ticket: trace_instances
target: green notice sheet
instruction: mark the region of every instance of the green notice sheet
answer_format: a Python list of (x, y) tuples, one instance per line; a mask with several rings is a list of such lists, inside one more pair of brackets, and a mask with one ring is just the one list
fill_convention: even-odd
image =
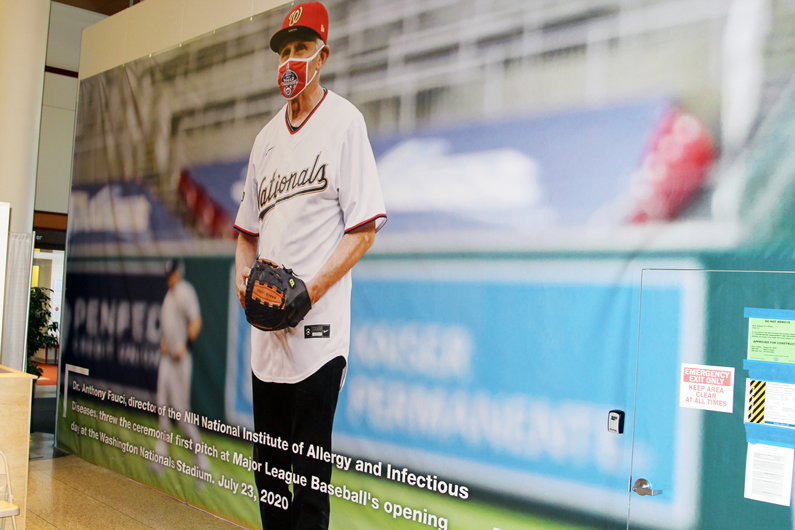
[(790, 363), (795, 363), (795, 321), (758, 318), (749, 318), (748, 360)]

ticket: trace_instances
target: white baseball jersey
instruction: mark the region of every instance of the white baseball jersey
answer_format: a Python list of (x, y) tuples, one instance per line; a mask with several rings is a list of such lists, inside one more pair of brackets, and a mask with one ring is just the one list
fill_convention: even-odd
[(188, 339), (188, 325), (190, 321), (200, 318), (200, 308), (196, 293), (192, 285), (182, 279), (174, 287), (167, 292), (161, 307), (161, 333), (170, 355), (174, 355), (177, 350), (187, 345)]
[[(386, 215), (374, 158), (362, 115), (352, 104), (337, 94), (327, 90), (322, 100), (296, 130), (289, 125), (286, 106), (264, 127), (255, 139), (250, 158), (243, 197), (235, 222), (236, 228), (250, 235), (258, 235), (258, 256), (293, 270), (304, 281), (310, 281), (331, 256), (345, 233), (374, 220), (378, 229), (384, 224)], [(274, 332), (265, 332), (252, 328), (251, 356), (252, 370), (261, 381), (293, 383), (305, 379), (330, 360), (341, 355), (347, 359), (350, 340), (350, 309), (351, 275), (350, 271), (320, 298), (297, 327)]]

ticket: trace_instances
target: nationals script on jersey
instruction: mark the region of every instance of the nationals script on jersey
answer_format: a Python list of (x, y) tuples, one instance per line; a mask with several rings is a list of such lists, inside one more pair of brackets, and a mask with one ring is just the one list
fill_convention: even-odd
[[(293, 270), (296, 275), (305, 281), (312, 279), (334, 251), (345, 233), (374, 220), (378, 229), (387, 220), (375, 162), (362, 115), (352, 104), (337, 94), (327, 90), (320, 103), (296, 130), (289, 126), (286, 105), (258, 134), (251, 152), (243, 197), (235, 222), (235, 227), (247, 234), (259, 236), (257, 255)], [(349, 271), (313, 307), (297, 327), (275, 332), (265, 332), (252, 328), (251, 357), (253, 371), (261, 381), (293, 383), (303, 380), (337, 355), (347, 358), (350, 340), (350, 309), (351, 275)]]

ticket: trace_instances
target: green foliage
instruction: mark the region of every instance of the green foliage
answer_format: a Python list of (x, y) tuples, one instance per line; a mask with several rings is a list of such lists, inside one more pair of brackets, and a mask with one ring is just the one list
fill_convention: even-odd
[(57, 322), (50, 323), (50, 289), (39, 287), (33, 287), (30, 291), (30, 298), (27, 339), (27, 372), (40, 377), (43, 372), (32, 360), (33, 355), (39, 350), (48, 346), (54, 346), (58, 344), (57, 335)]

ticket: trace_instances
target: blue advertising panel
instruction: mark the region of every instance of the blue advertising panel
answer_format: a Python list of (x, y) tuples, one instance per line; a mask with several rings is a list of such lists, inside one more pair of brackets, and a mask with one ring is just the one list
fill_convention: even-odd
[[(357, 271), (352, 310), (353, 321), (350, 366), (335, 425), (335, 443), (344, 452), (382, 462), (384, 477), (406, 483), (407, 475), (435, 475), (461, 488), (484, 488), (561, 505), (571, 505), (610, 517), (626, 515), (629, 437), (607, 432), (607, 412), (615, 408), (627, 410), (627, 426), (632, 424), (632, 401), (637, 345), (638, 279), (623, 278), (617, 262), (592, 263), (588, 278), (575, 273), (577, 262), (500, 261), (414, 262), (399, 273), (400, 264), (365, 264)], [(672, 284), (650, 288), (656, 300), (648, 317), (673, 330), (655, 342), (655, 362), (645, 364), (656, 384), (654, 393), (675, 395), (680, 352), (684, 347), (700, 351), (699, 334), (689, 329), (701, 319), (686, 324), (682, 299), (699, 295), (686, 285)], [(635, 435), (636, 457), (654, 464), (654, 475), (673, 482), (682, 471), (672, 448), (695, 426), (682, 426), (676, 404), (654, 399), (654, 423)], [(667, 509), (685, 499), (663, 499)], [(694, 478), (695, 467), (684, 474)]]

